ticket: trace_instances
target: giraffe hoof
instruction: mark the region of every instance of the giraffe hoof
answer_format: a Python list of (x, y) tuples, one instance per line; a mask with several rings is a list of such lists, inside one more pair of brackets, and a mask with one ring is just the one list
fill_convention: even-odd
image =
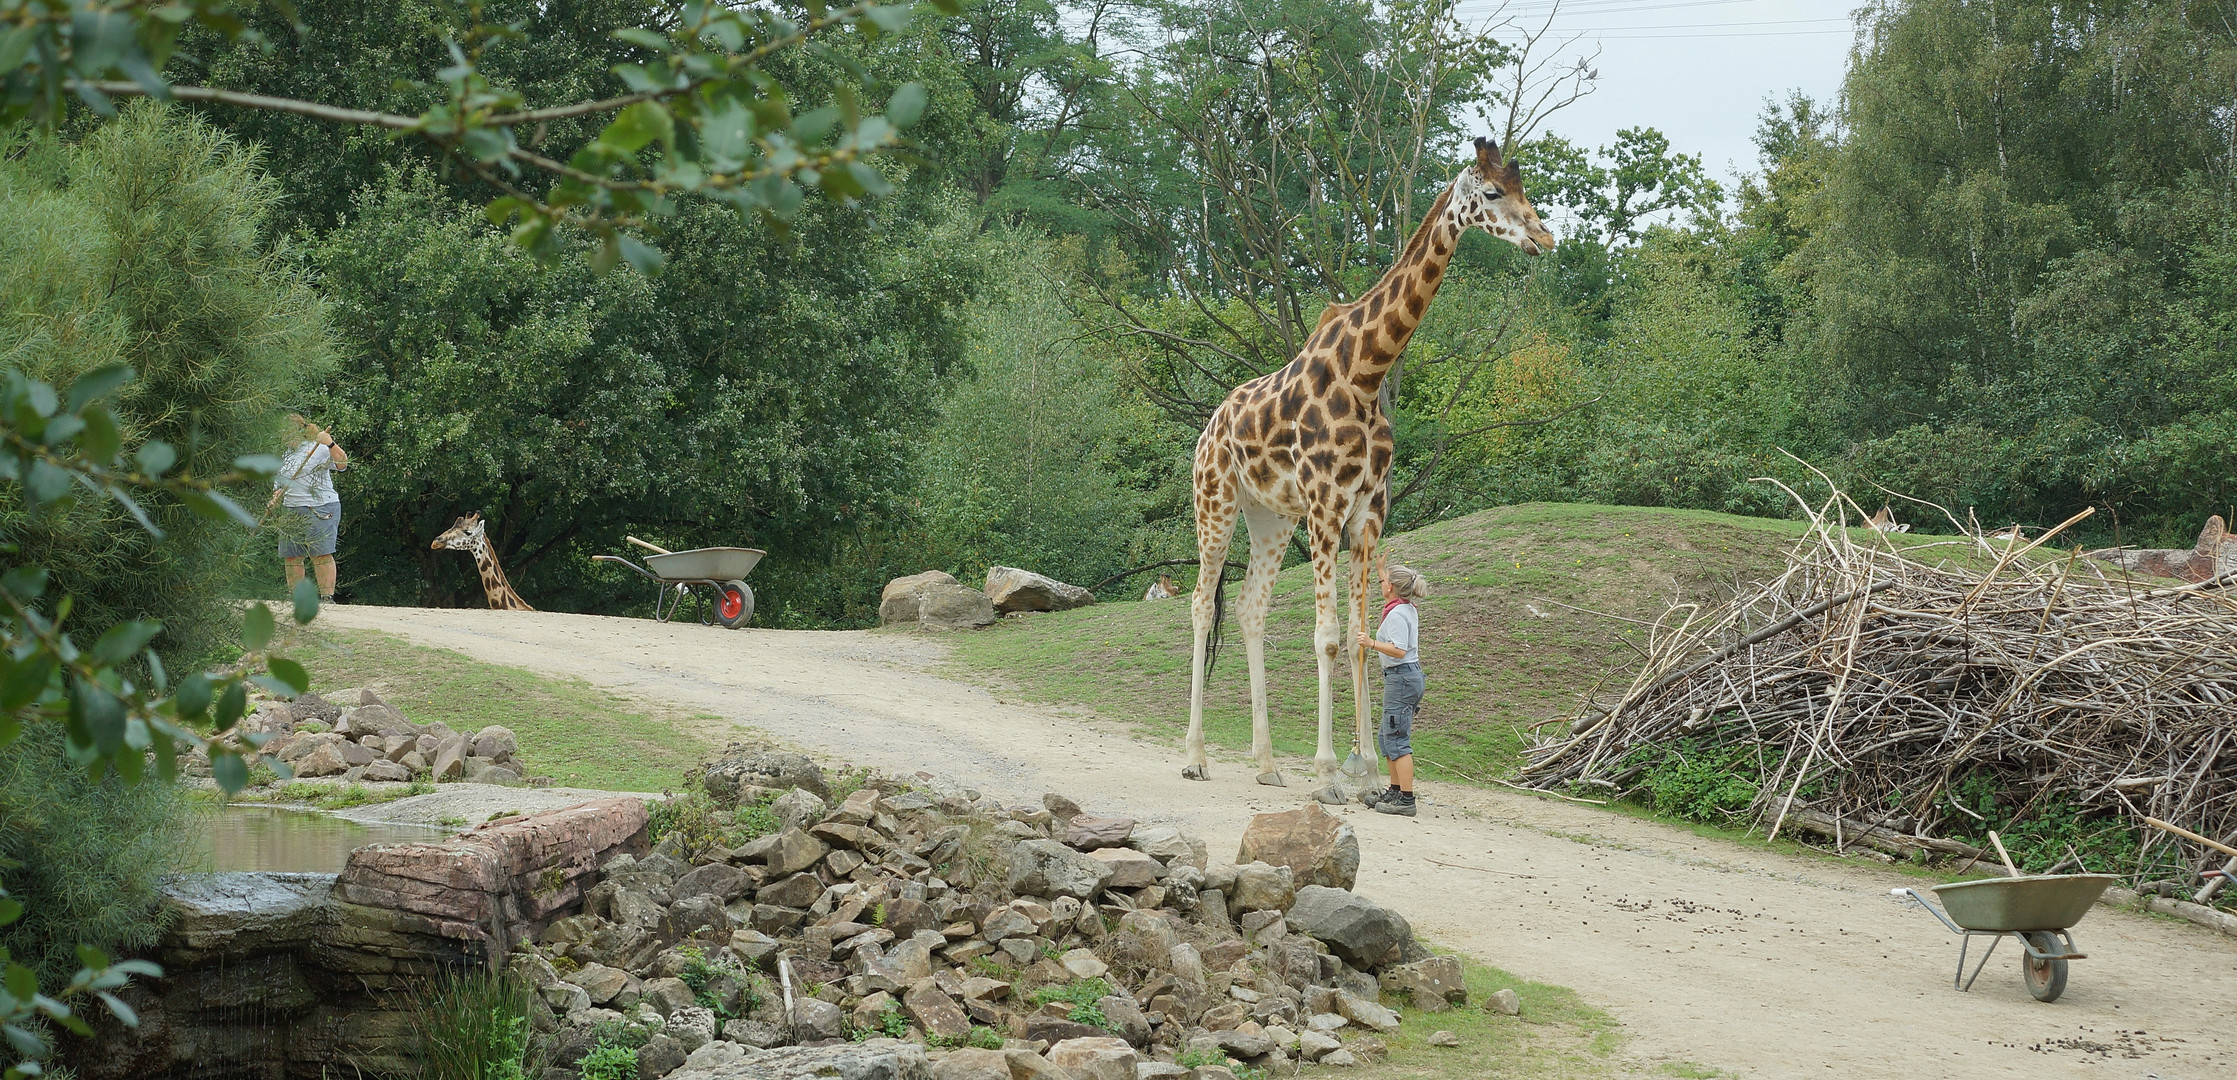
[(1286, 787), (1286, 778), (1277, 770), (1258, 775), (1257, 780), (1260, 785), (1279, 787)]
[(1188, 765), (1182, 771), (1182, 777), (1187, 780), (1198, 781), (1209, 781), (1208, 768), (1202, 765)]
[(1341, 788), (1334, 784), (1329, 784), (1316, 792), (1314, 797), (1318, 802), (1329, 805), (1344, 805), (1350, 801)]

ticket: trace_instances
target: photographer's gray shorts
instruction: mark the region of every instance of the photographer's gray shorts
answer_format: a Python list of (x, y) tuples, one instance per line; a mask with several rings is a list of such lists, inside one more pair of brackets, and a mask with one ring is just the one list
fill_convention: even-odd
[(1382, 757), (1388, 761), (1411, 755), (1411, 727), (1425, 688), (1424, 674), (1419, 663), (1409, 663), (1383, 668), (1383, 676), (1385, 685), (1383, 715), (1378, 736), (1378, 744)]
[(315, 507), (282, 507), (286, 516), (280, 519), (281, 534), (277, 552), (283, 558), (330, 556), (335, 552), (341, 515), (340, 503), (336, 501)]

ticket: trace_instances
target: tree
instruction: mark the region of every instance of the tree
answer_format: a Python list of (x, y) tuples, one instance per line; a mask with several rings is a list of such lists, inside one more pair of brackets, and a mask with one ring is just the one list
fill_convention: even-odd
[(1535, 197), (1544, 204), (1565, 209), (1575, 226), (1568, 239), (1594, 241), (1605, 249), (1636, 244), (1651, 225), (1683, 212), (1712, 219), (1723, 196), (1722, 186), (1708, 176), (1699, 155), (1673, 154), (1667, 136), (1652, 127), (1619, 129), (1616, 144), (1599, 148), (1597, 158), (1559, 136), (1548, 133), (1522, 149), (1521, 158), (1536, 180)]
[[(444, 7), (444, 67), (418, 70), (409, 96), (425, 103), (416, 115), (174, 82), (168, 75), (183, 29), (262, 46), (274, 37), (242, 18), (226, 0), (133, 0), (82, 10), (37, 0), (0, 0), (0, 24), (12, 27), (0, 41), (0, 122), (60, 120), (66, 95), (107, 116), (117, 96), (145, 95), (282, 112), (389, 132), (422, 143), (496, 192), (488, 207), (492, 220), (515, 221), (514, 239), (543, 256), (569, 244), (570, 227), (596, 235), (592, 265), (607, 269), (623, 258), (642, 271), (657, 269), (660, 253), (633, 233), (669, 215), (683, 196), (703, 195), (773, 222), (792, 216), (811, 191), (842, 201), (885, 192), (890, 182), (869, 162), (922, 114), (926, 96), (921, 84), (878, 87), (845, 47), (906, 29), (913, 7), (862, 2), (834, 10), (817, 1), (798, 15), (768, 7), (735, 7), (703, 0), (642, 6), (643, 22), (611, 30), (636, 55), (612, 68), (626, 92), (532, 106), (521, 90), (492, 79), (504, 69), (488, 62), (522, 36), (532, 4), (513, 10), (470, 3), (452, 20)], [(805, 48), (835, 45), (819, 53), (848, 69), (827, 102), (797, 113), (790, 92), (770, 71)], [(596, 118), (598, 135), (561, 160), (542, 153), (542, 136), (551, 124)], [(884, 116), (864, 112), (864, 94), (887, 97)], [(288, 32), (310, 36), (317, 29), (294, 21)], [(952, 15), (959, 0), (930, 0)]]

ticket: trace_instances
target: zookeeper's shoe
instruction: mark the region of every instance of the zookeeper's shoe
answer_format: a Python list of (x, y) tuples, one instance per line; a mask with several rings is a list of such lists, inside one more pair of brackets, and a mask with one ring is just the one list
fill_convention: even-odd
[(1372, 807), (1379, 813), (1413, 817), (1417, 815), (1417, 799), (1413, 793), (1395, 791), (1385, 795)]

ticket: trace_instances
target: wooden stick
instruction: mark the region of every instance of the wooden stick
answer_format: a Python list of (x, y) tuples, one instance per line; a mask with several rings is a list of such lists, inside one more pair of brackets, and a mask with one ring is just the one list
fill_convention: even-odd
[(2024, 876), (2016, 866), (2006, 850), (1997, 832), (1992, 830), (1987, 834), (1999, 856), (2011, 877), (2017, 878)]
[(625, 536), (625, 540), (631, 544), (648, 550), (656, 554), (673, 554), (670, 550), (651, 543), (633, 536)]
[(2237, 857), (2237, 849), (2217, 842), (2206, 837), (2153, 817), (2145, 817), (2145, 822), (2149, 825), (2199, 843), (2233, 857)]

